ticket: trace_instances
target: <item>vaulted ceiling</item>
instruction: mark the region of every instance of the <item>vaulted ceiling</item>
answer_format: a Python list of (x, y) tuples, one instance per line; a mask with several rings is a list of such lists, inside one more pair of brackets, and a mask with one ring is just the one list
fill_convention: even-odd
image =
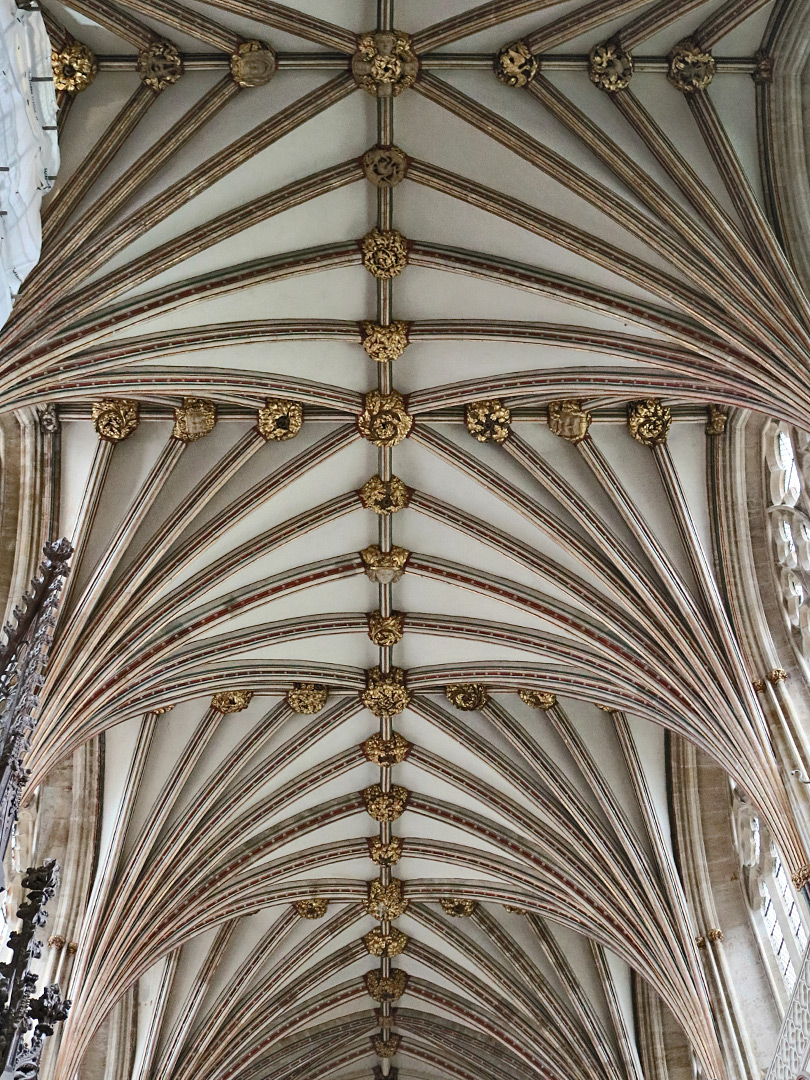
[(88, 740), (104, 735), (105, 765), (97, 862), (72, 977), (73, 1010), (62, 1039), (55, 1075), (71, 1080), (101, 1022), (128, 993), (137, 1003), (136, 1080), (343, 1080), (398, 1069), (400, 1078), (635, 1077), (632, 971), (648, 983), (680, 1021), (708, 1076), (724, 1075), (691, 924), (676, 879), (667, 806), (664, 729), (680, 733), (716, 760), (756, 801), (794, 871), (805, 862), (748, 669), (714, 577), (708, 463), (730, 407), (748, 407), (810, 428), (808, 303), (768, 223), (758, 164), (756, 107), (769, 93), (766, 31), (774, 3), (700, 0), (469, 3), (230, 0), (79, 0), (45, 5), (57, 52), (79, 40), (95, 52), (98, 74), (86, 89), (61, 93), (62, 174), (45, 211), (43, 253), (2, 335), (0, 390), (4, 409), (43, 408), (59, 458), (54, 524), (77, 548), (31, 758), (32, 787)]

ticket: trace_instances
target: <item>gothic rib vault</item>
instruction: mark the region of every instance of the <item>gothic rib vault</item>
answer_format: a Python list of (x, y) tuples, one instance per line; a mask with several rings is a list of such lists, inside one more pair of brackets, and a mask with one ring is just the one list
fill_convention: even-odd
[(52, 958), (74, 1002), (50, 1068), (58, 1080), (84, 1076), (103, 1032), (108, 1080), (345, 1080), (398, 1071), (400, 1079), (636, 1078), (633, 985), (641, 979), (677, 1018), (706, 1077), (728, 1076), (722, 1035), (714, 1023), (695, 927), (677, 882), (666, 792), (665, 729), (698, 746), (755, 800), (800, 888), (810, 876), (807, 856), (752, 680), (758, 679), (728, 618), (711, 557), (718, 543), (707, 475), (729, 409), (752, 409), (810, 429), (808, 302), (771, 228), (757, 160), (757, 100), (764, 116), (774, 2), (446, 3), (341, 0), (288, 7), (265, 0), (77, 0), (46, 4), (54, 48), (99, 69), (89, 85), (61, 90), (62, 173), (44, 216), (43, 254), (2, 333), (0, 396), (4, 410), (45, 410), (42, 436), (54, 482), (41, 488), (49, 531), (70, 536), (76, 550), (30, 758), (31, 790), (84, 746), (93, 820), (56, 934), (77, 947)]

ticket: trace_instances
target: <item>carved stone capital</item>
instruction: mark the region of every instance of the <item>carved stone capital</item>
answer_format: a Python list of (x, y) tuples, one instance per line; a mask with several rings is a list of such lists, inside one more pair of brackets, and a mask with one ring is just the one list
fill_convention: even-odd
[(408, 264), (408, 242), (402, 234), (395, 230), (381, 230), (375, 227), (360, 242), (364, 266), (371, 275), (379, 279), (389, 279), (399, 275)]
[(378, 447), (394, 447), (407, 437), (413, 427), (413, 419), (406, 410), (404, 398), (395, 390), (383, 395), (375, 389), (366, 393), (363, 412), (358, 415), (358, 429), (363, 437)]
[(401, 547), (393, 546), (389, 552), (383, 552), (378, 545), (371, 545), (360, 552), (360, 557), (363, 562), (366, 575), (373, 582), (379, 584), (388, 584), (398, 581), (404, 572), (410, 552)]
[(382, 767), (391, 766), (402, 763), (407, 757), (411, 749), (411, 743), (397, 732), (393, 732), (390, 738), (385, 739), (378, 733), (372, 734), (362, 745), (363, 752), (367, 760)]
[(326, 913), (329, 903), (328, 899), (322, 898), (308, 898), (294, 901), (293, 906), (301, 918), (312, 920), (316, 920), (322, 918)]
[(392, 785), (390, 792), (384, 792), (379, 784), (368, 786), (362, 793), (367, 812), (373, 819), (379, 822), (391, 822), (398, 819), (406, 809), (409, 793), (407, 789), (398, 785)]
[(752, 680), (752, 686), (756, 693), (763, 693), (766, 688), (766, 683), (764, 679), (758, 678)]
[(53, 935), (49, 937), (48, 942), (49, 947), (60, 951), (63, 949), (66, 943), (66, 939), (60, 935)]
[(407, 707), (410, 701), (410, 694), (405, 684), (405, 671), (394, 666), (388, 673), (382, 673), (380, 667), (376, 666), (366, 672), (367, 686), (360, 696), (363, 703), (373, 714), (379, 717), (397, 715)]
[(395, 360), (401, 356), (408, 344), (408, 333), (409, 323), (402, 321), (394, 321), (385, 326), (374, 322), (365, 322), (361, 324), (363, 333), (362, 340), (363, 347), (369, 357), (377, 362), (382, 363)]
[(154, 40), (146, 47), (140, 50), (138, 56), (137, 69), (143, 84), (157, 92), (161, 92), (178, 81), (184, 70), (180, 53), (174, 44), (165, 40)]
[(805, 864), (792, 874), (791, 877), (795, 888), (800, 891), (810, 884), (810, 864)]
[(67, 92), (74, 94), (82, 91), (92, 84), (98, 72), (96, 57), (90, 48), (77, 40), (71, 39), (62, 50), (52, 49), (51, 60), (54, 84), (57, 91)]
[(363, 901), (363, 907), (367, 913), (379, 921), (391, 921), (401, 916), (408, 909), (409, 901), (404, 897), (403, 884), (400, 879), (392, 878), (389, 883), (383, 884), (378, 877), (369, 882), (367, 899)]
[(634, 69), (633, 59), (630, 53), (624, 50), (616, 39), (594, 45), (589, 54), (588, 70), (591, 81), (605, 92), (614, 93), (627, 88), (632, 77)]
[(368, 479), (359, 492), (359, 497), (364, 507), (379, 515), (395, 513), (406, 507), (409, 501), (409, 494), (407, 486), (397, 476), (392, 476), (390, 480), (384, 481), (378, 474)]
[(518, 691), (519, 697), (528, 705), (534, 708), (546, 711), (553, 707), (557, 701), (556, 695), (552, 693), (528, 688), (523, 688)]
[(581, 442), (587, 435), (592, 419), (591, 413), (583, 409), (581, 401), (576, 399), (566, 399), (552, 402), (548, 404), (548, 423), (550, 431), (555, 435), (575, 444)]
[(267, 399), (264, 407), (258, 408), (258, 415), (257, 428), (262, 437), (268, 441), (284, 441), (294, 438), (300, 432), (303, 422), (303, 407), (301, 403), (285, 399)]
[(705, 430), (707, 435), (716, 436), (723, 434), (725, 431), (728, 418), (728, 413), (720, 406), (710, 403), (707, 407), (707, 422)]
[(327, 685), (314, 683), (295, 682), (291, 688), (286, 692), (286, 699), (289, 706), (294, 713), (305, 715), (315, 714), (322, 710), (326, 703), (328, 695)]
[(481, 709), (488, 701), (487, 687), (482, 684), (470, 683), (472, 684), (455, 684), (446, 686), (445, 691), (447, 698), (455, 708), (464, 711), (471, 711)]
[(405, 177), (407, 173), (408, 163), (407, 155), (396, 145), (378, 146), (371, 147), (365, 152), (361, 160), (364, 176), (373, 186), (383, 189), (389, 189), (398, 185)]
[(494, 72), (499, 81), (505, 85), (512, 87), (525, 87), (532, 81), (538, 71), (538, 61), (524, 41), (518, 40), (502, 47), (495, 56), (494, 65)]
[(710, 52), (703, 49), (692, 39), (684, 39), (676, 44), (669, 54), (668, 80), (682, 93), (691, 94), (705, 90), (710, 84), (716, 71), (716, 63)]
[(778, 682), (786, 680), (788, 676), (786, 670), (782, 668), (774, 668), (767, 673), (765, 677), (772, 685), (776, 685)]
[(672, 421), (671, 410), (657, 399), (651, 398), (632, 402), (627, 405), (628, 429), (634, 439), (646, 446), (653, 446), (665, 443)]
[(470, 433), (478, 442), (486, 442), (493, 441), (499, 444), (504, 442), (508, 438), (510, 430), (511, 412), (497, 399), (487, 399), (468, 403), (465, 408), (465, 422)]
[(410, 35), (399, 31), (371, 31), (358, 36), (357, 47), (351, 62), (351, 70), (357, 85), (372, 95), (378, 97), (397, 96), (414, 83), (419, 73), (419, 61), (413, 50)]
[(397, 1000), (403, 995), (407, 987), (408, 977), (407, 973), (400, 969), (392, 970), (390, 975), (382, 975), (377, 969), (373, 969), (364, 975), (364, 980), (368, 993), (378, 1002)]
[(439, 902), (445, 913), (452, 917), (471, 917), (477, 908), (478, 902), (474, 900), (470, 900), (451, 898), (441, 898)]
[(275, 75), (277, 68), (277, 60), (275, 52), (269, 44), (255, 39), (242, 42), (235, 53), (231, 55), (230, 68), (232, 77), (237, 84), (244, 88), (260, 87), (267, 84)]
[(185, 397), (182, 406), (175, 408), (175, 418), (172, 435), (176, 439), (185, 443), (189, 443), (199, 440), (207, 435), (213, 430), (216, 423), (216, 404), (206, 399)]
[(401, 641), (404, 635), (404, 614), (393, 612), (388, 615), (384, 615), (378, 610), (368, 614), (368, 636), (373, 643), (379, 646), (386, 646), (390, 647)]
[(252, 692), (241, 690), (231, 690), (218, 693), (213, 696), (211, 702), (211, 708), (219, 712), (224, 715), (236, 713), (242, 711), (247, 708), (253, 696)]
[(708, 941), (713, 944), (724, 941), (724, 936), (722, 930), (719, 928), (712, 928), (707, 932), (706, 937)]
[(139, 403), (134, 400), (119, 398), (112, 398), (93, 402), (91, 415), (96, 432), (100, 439), (113, 443), (121, 442), (133, 434), (139, 424)]
[(392, 926), (387, 932), (380, 927), (375, 927), (364, 936), (363, 941), (369, 954), (381, 957), (392, 957), (402, 954), (409, 940), (407, 934)]

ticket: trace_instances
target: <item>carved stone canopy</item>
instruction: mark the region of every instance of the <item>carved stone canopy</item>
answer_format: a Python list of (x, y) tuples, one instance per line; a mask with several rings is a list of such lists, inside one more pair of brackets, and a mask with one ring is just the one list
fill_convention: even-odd
[(609, 93), (615, 93), (627, 88), (633, 75), (634, 66), (632, 56), (622, 48), (616, 39), (598, 44), (591, 49), (589, 56), (589, 74), (591, 81), (601, 89)]
[(710, 52), (703, 49), (692, 39), (686, 39), (677, 43), (669, 54), (668, 80), (681, 92), (691, 94), (704, 90), (710, 85), (716, 71), (716, 63)]
[(68, 42), (62, 50), (52, 49), (51, 58), (54, 84), (57, 91), (72, 93), (78, 93), (90, 86), (95, 79), (98, 69), (95, 56), (90, 48), (74, 39)]
[(534, 78), (538, 69), (538, 61), (525, 42), (519, 40), (502, 47), (496, 55), (494, 63), (494, 71), (499, 81), (505, 85), (512, 87), (526, 87)]
[(407, 154), (395, 145), (371, 147), (365, 152), (361, 160), (365, 177), (373, 186), (383, 189), (389, 189), (398, 185), (406, 177), (408, 165)]
[(143, 83), (156, 92), (160, 92), (177, 82), (183, 73), (184, 68), (180, 54), (177, 48), (173, 43), (163, 40), (154, 40), (146, 47), (140, 50), (138, 56), (137, 69)]
[(240, 43), (236, 52), (231, 56), (230, 67), (232, 76), (238, 85), (245, 88), (259, 87), (268, 83), (276, 73), (277, 67), (277, 60), (275, 52), (269, 44), (258, 40), (248, 40)]
[(379, 97), (397, 96), (414, 83), (419, 71), (419, 61), (413, 50), (409, 34), (393, 30), (364, 33), (357, 38), (357, 49), (352, 58), (351, 68), (356, 84), (372, 95)]

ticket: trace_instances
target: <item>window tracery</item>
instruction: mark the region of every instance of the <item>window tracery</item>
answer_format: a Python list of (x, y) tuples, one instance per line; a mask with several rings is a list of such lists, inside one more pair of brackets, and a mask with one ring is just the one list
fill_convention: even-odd
[(734, 788), (734, 840), (741, 867), (741, 878), (751, 913), (755, 933), (760, 945), (766, 968), (778, 974), (785, 992), (776, 994), (783, 1002), (792, 994), (808, 940), (808, 933), (797, 898), (779, 853), (760, 821), (753, 804), (742, 792)]
[(771, 426), (766, 438), (766, 462), (769, 472), (770, 516), (770, 530), (776, 558), (778, 583), (787, 620), (797, 634), (797, 650), (806, 660), (810, 660), (810, 506), (805, 478), (805, 460), (810, 442), (808, 434), (781, 424)]

